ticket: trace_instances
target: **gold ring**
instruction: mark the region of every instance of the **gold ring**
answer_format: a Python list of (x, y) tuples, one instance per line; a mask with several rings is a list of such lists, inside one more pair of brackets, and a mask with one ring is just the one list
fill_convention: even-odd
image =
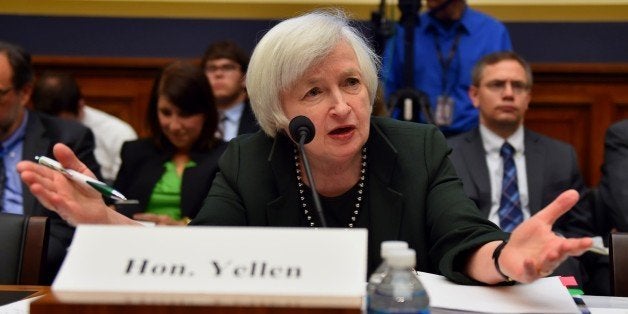
[(546, 277), (552, 273), (552, 271), (539, 271), (539, 276), (544, 277)]

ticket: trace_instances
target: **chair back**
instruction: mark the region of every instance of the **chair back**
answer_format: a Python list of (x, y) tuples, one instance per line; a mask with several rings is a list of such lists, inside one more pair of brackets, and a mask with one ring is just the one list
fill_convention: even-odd
[(47, 245), (49, 229), (48, 217), (27, 216), (3, 213), (0, 214), (0, 285), (10, 285), (14, 284), (27, 285), (40, 285), (45, 268), (47, 252)]
[(609, 253), (610, 255), (611, 283), (612, 292), (614, 296), (628, 297), (628, 233), (614, 233), (611, 232)]

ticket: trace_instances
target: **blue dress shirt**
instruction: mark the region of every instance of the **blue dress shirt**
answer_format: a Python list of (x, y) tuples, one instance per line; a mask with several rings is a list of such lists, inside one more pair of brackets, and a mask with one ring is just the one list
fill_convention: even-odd
[(238, 135), (239, 126), (242, 114), (245, 106), (244, 102), (242, 102), (228, 109), (221, 112), (220, 115), (223, 117), (219, 123), (219, 127), (222, 132), (223, 137), (222, 138), (226, 143)]
[[(460, 20), (447, 27), (427, 13), (421, 14), (419, 23), (415, 28), (414, 65), (414, 74), (415, 88), (424, 92), (429, 96), (432, 112), (434, 114), (438, 95), (446, 94), (454, 99), (454, 109), (452, 125), (440, 128), (447, 135), (452, 135), (470, 130), (478, 125), (478, 112), (473, 106), (467, 94), (471, 81), (471, 72), (475, 63), (485, 55), (494, 52), (511, 50), (512, 46), (508, 32), (503, 24), (489, 16), (467, 7)], [(404, 48), (404, 28), (397, 23), (395, 35), (387, 42), (383, 57), (382, 79), (384, 80), (384, 91), (385, 99), (389, 99), (391, 94), (404, 86), (403, 78)], [(438, 58), (437, 41), (440, 46), (443, 57), (446, 60), (457, 37), (459, 41), (457, 48), (446, 73), (446, 86), (443, 86), (443, 68)], [(419, 122), (426, 122), (421, 116)]]
[(22, 153), (27, 122), (28, 120), (28, 111), (25, 110), (22, 122), (18, 128), (11, 136), (1, 143), (3, 148), (3, 152), (1, 158), (3, 158), (6, 172), (6, 179), (4, 197), (1, 201), (3, 202), (3, 213), (23, 214), (24, 212), (23, 208), (22, 187), (21, 180), (16, 168), (17, 163), (22, 160)]

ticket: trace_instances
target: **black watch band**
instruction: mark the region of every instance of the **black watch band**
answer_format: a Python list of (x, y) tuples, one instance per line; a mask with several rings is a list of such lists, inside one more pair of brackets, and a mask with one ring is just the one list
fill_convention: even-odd
[(500, 267), (499, 262), (499, 258), (503, 249), (508, 242), (509, 241), (505, 240), (503, 242), (496, 247), (492, 255), (492, 258), (494, 262), (495, 267), (498, 273), (503, 277), (506, 282), (513, 282), (512, 278), (509, 277), (503, 273)]

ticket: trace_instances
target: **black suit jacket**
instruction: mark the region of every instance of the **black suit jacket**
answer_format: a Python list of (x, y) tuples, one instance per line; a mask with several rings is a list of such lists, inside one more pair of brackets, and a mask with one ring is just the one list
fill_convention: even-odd
[[(380, 243), (385, 240), (404, 240), (417, 251), (417, 268), (424, 271), (441, 273), (458, 282), (473, 283), (471, 279), (465, 276), (462, 269), (469, 252), (482, 244), (493, 240), (504, 239), (507, 235), (496, 226), (480, 216), (474, 204), (464, 194), (460, 181), (447, 157), (449, 150), (443, 136), (434, 126), (403, 122), (386, 118), (373, 117), (367, 147), (368, 161), (366, 201), (358, 218), (357, 225), (368, 227), (368, 268), (370, 274), (380, 262)], [(302, 227), (302, 212), (298, 196), (293, 157), (294, 145), (288, 137), (280, 133), (273, 139), (260, 132), (238, 137), (230, 142), (227, 150), (219, 162), (220, 169), (202, 209), (191, 223), (197, 225), (274, 226)]]
[[(122, 163), (116, 179), (113, 186), (129, 199), (137, 199), (139, 204), (116, 205), (118, 211), (129, 217), (136, 213), (140, 213), (145, 211), (154, 187), (162, 176), (165, 169), (164, 164), (172, 158), (173, 153), (160, 150), (153, 144), (152, 139), (141, 139), (124, 143), (121, 150)], [(191, 158), (197, 166), (184, 169), (181, 190), (181, 204), (182, 216), (189, 217), (195, 217), (207, 194), (218, 169), (218, 160), (226, 148), (226, 144), (222, 142), (206, 153), (192, 152)]]
[[(553, 201), (558, 195), (568, 189), (576, 189), (581, 195), (585, 195), (589, 192), (584, 184), (573, 147), (566, 143), (548, 137), (526, 129), (524, 133), (524, 151), (526, 163), (530, 212), (532, 216)], [(450, 157), (458, 174), (462, 180), (465, 193), (476, 203), (483, 217), (488, 217), (491, 206), (491, 190), (488, 168), (479, 128), (470, 131), (449, 139), (448, 142), (453, 150)], [(592, 220), (592, 214), (588, 202), (582, 201), (558, 220), (554, 226), (554, 230), (568, 237), (595, 236)]]
[[(590, 203), (586, 196), (589, 192), (583, 182), (579, 169), (576, 155), (573, 147), (565, 143), (534, 132), (526, 129), (524, 133), (524, 151), (526, 163), (530, 212), (532, 216), (545, 207), (561, 193), (568, 189), (576, 189), (583, 197), (577, 205), (556, 221), (553, 230), (567, 237), (595, 236), (595, 231)], [(491, 191), (488, 167), (486, 161), (486, 155), (478, 127), (470, 131), (447, 140), (453, 150), (450, 158), (458, 174), (462, 180), (465, 194), (475, 202), (479, 209), (482, 216), (488, 218), (491, 207)], [(562, 275), (574, 275), (580, 284), (588, 284), (588, 278), (579, 262), (574, 259), (569, 259), (556, 270), (555, 274)], [(595, 256), (588, 255), (580, 259), (587, 265), (594, 263)]]
[[(29, 160), (33, 161), (35, 156), (52, 156), (52, 147), (57, 143), (63, 143), (70, 147), (80, 160), (100, 178), (100, 168), (93, 154), (95, 143), (93, 135), (90, 129), (77, 122), (64, 120), (33, 111), (29, 111), (22, 155), (23, 160)], [(73, 236), (74, 228), (70, 226), (55, 213), (47, 209), (35, 198), (26, 185), (22, 183), (24, 214), (34, 216), (47, 216), (51, 218), (50, 237), (48, 243), (48, 257), (47, 262), (48, 268), (46, 281), (51, 282), (58, 270)]]
[(260, 128), (252, 110), (249, 99), (245, 100), (245, 105), (240, 120), (237, 134), (239, 135), (257, 132)]
[(602, 178), (599, 187), (599, 195), (604, 206), (603, 213), (608, 220), (603, 231), (607, 233), (611, 226), (622, 232), (628, 232), (628, 127), (628, 120), (623, 120), (612, 125), (608, 128), (605, 138), (605, 146), (604, 163), (602, 167)]

